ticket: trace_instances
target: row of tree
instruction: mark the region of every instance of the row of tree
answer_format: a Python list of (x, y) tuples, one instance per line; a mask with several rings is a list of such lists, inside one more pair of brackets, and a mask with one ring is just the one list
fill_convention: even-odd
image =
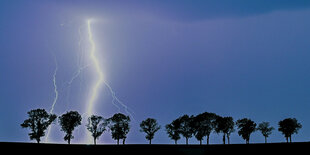
[[(263, 122), (258, 125), (250, 119), (246, 118), (240, 119), (234, 122), (232, 117), (224, 117), (217, 115), (214, 113), (205, 112), (194, 116), (183, 115), (165, 126), (168, 136), (177, 143), (181, 135), (186, 139), (186, 144), (188, 144), (188, 139), (194, 136), (201, 144), (205, 137), (208, 145), (211, 132), (222, 133), (223, 135), (223, 144), (225, 144), (227, 139), (228, 144), (230, 144), (230, 136), (235, 130), (235, 126), (237, 127), (239, 135), (245, 140), (247, 144), (249, 143), (251, 134), (256, 131), (259, 130), (265, 138), (265, 143), (267, 143), (267, 139), (274, 129), (274, 128), (270, 126), (269, 122)], [(120, 113), (116, 113), (110, 118), (106, 119), (101, 116), (93, 115), (88, 118), (88, 122), (86, 125), (87, 129), (91, 134), (96, 146), (96, 140), (105, 132), (107, 128), (111, 131), (112, 138), (119, 144), (119, 140), (123, 140), (123, 144), (124, 144), (130, 129), (130, 117)], [(45, 132), (48, 128), (57, 118), (56, 114), (49, 114), (43, 109), (36, 109), (28, 112), (28, 118), (20, 125), (24, 128), (30, 128), (31, 132), (28, 134), (31, 140), (35, 139), (39, 144), (41, 137), (45, 136)], [(76, 111), (70, 111), (58, 117), (58, 122), (61, 126), (61, 130), (65, 132), (64, 140), (70, 144), (70, 140), (74, 138), (73, 133), (74, 129), (81, 124), (82, 118), (80, 114)], [(302, 126), (295, 118), (288, 118), (278, 122), (279, 127), (278, 129), (285, 137), (287, 142), (291, 139), (291, 135), (297, 133)], [(140, 123), (140, 131), (146, 133), (145, 138), (151, 143), (156, 133), (161, 127), (154, 118), (148, 118)]]
[[(265, 143), (267, 143), (267, 138), (272, 134), (272, 130), (275, 128), (271, 126), (269, 122), (262, 122), (257, 125), (255, 122), (250, 119), (246, 118), (240, 119), (235, 122), (232, 117), (223, 117), (218, 115), (214, 113), (205, 112), (194, 116), (184, 115), (174, 120), (169, 124), (166, 125), (166, 130), (169, 137), (177, 143), (181, 134), (186, 140), (186, 144), (188, 144), (188, 139), (194, 136), (202, 145), (202, 140), (206, 137), (207, 144), (209, 144), (209, 137), (212, 132), (219, 133), (223, 133), (223, 144), (225, 144), (227, 139), (228, 144), (230, 144), (230, 136), (235, 130), (235, 125), (238, 130), (238, 135), (242, 137), (246, 141), (247, 145), (249, 143), (251, 134), (256, 131), (260, 131), (265, 138)], [(287, 142), (292, 141), (291, 138), (292, 134), (297, 134), (299, 129), (303, 126), (294, 118), (286, 118), (286, 119), (279, 121), (278, 124), (279, 125), (278, 129), (284, 136)]]
[[(113, 139), (117, 140), (117, 144), (119, 144), (119, 140), (123, 140), (124, 145), (128, 133), (130, 129), (129, 122), (130, 124), (130, 117), (120, 113), (116, 113), (111, 118), (105, 119), (101, 116), (93, 115), (88, 118), (88, 122), (86, 126), (88, 131), (90, 132), (93, 138), (95, 146), (96, 144), (96, 140), (105, 132), (107, 127), (110, 129), (111, 133)], [(40, 144), (41, 137), (45, 136), (45, 132), (52, 123), (56, 120), (57, 116), (54, 114), (49, 114), (43, 109), (36, 109), (28, 112), (28, 118), (21, 125), (21, 127), (26, 128), (30, 128), (31, 132), (28, 134), (31, 140), (36, 140)], [(65, 132), (64, 140), (70, 144), (70, 140), (74, 138), (73, 133), (74, 129), (81, 124), (82, 118), (80, 114), (76, 111), (70, 111), (58, 117), (58, 121), (61, 127), (61, 131)]]

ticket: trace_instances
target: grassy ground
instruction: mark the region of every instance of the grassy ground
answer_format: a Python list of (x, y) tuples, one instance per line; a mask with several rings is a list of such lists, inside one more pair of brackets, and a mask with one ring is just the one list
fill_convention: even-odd
[(107, 154), (111, 155), (116, 154), (134, 154), (132, 155), (141, 154), (162, 154), (160, 155), (169, 154), (175, 155), (188, 154), (194, 155), (197, 154), (252, 154), (256, 153), (261, 154), (272, 154), (270, 153), (279, 154), (309, 154), (310, 148), (310, 142), (286, 143), (255, 144), (241, 144), (219, 145), (141, 145), (137, 144), (123, 145), (79, 145), (73, 144), (69, 145), (63, 144), (47, 144), (25, 143), (12, 143), (0, 142), (0, 147), (2, 152), (7, 151), (11, 153), (40, 154), (45, 154), (49, 153), (56, 154), (71, 154), (69, 155), (78, 154), (98, 154), (103, 155)]

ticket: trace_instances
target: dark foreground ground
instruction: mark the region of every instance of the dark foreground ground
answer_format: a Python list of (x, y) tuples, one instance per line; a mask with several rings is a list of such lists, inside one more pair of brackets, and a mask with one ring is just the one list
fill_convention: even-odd
[(24, 143), (12, 143), (0, 142), (0, 149), (2, 153), (7, 154), (17, 153), (32, 154), (45, 154), (49, 153), (57, 155), (62, 154), (78, 155), (79, 154), (99, 154), (103, 155), (107, 154), (111, 155), (118, 154), (134, 154), (132, 155), (141, 154), (159, 154), (163, 155), (168, 154), (174, 155), (189, 154), (193, 155), (196, 154), (248, 154), (260, 153), (258, 154), (268, 154), (272, 153), (281, 154), (310, 154), (310, 142), (286, 143), (257, 144), (241, 144), (219, 145), (137, 145), (133, 144), (127, 145), (95, 145), (77, 145), (73, 144), (69, 145), (63, 144), (46, 144)]

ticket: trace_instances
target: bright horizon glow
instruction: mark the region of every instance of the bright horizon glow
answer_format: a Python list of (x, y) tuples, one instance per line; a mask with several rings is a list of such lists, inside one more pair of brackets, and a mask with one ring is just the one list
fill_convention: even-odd
[[(91, 95), (87, 102), (87, 106), (86, 115), (88, 117), (94, 114), (94, 108), (95, 102), (98, 97), (98, 92), (104, 81), (103, 78), (103, 74), (99, 61), (96, 56), (96, 47), (93, 37), (91, 29), (91, 25), (92, 19), (88, 19), (87, 21), (87, 25), (89, 38), (90, 46), (91, 44), (90, 55), (91, 61), (93, 62), (95, 69), (97, 76), (98, 74), (98, 78), (97, 80), (92, 87), (91, 91)], [(87, 133), (87, 135), (88, 143), (92, 142), (92, 138), (93, 139), (90, 133), (86, 131)]]

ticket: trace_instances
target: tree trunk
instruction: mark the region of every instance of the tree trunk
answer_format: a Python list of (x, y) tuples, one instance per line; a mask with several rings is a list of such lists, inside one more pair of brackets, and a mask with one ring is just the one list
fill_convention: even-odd
[(246, 144), (249, 144), (250, 142), (249, 143), (250, 139), (251, 138), (247, 138), (246, 140)]
[(39, 144), (40, 143), (40, 139), (36, 139), (37, 143)]
[(177, 145), (177, 140), (175, 140), (175, 145)]
[(188, 145), (188, 138), (186, 136), (186, 145)]
[(286, 141), (288, 144), (288, 137), (286, 137)]
[(96, 145), (96, 138), (94, 138), (94, 145)]
[(202, 140), (200, 140), (200, 145), (202, 145)]
[(225, 144), (225, 132), (223, 135), (223, 144)]
[(230, 138), (227, 134), (227, 141), (229, 145), (230, 143)]
[(70, 133), (67, 133), (68, 137), (68, 143), (70, 146), (71, 142), (72, 132), (68, 132)]
[(209, 145), (209, 135), (207, 135), (207, 145)]
[(125, 140), (126, 140), (124, 137), (123, 142), (123, 146), (125, 144)]
[(291, 134), (289, 138), (290, 138), (290, 143), (292, 143), (291, 136)]
[(267, 137), (265, 137), (265, 143), (267, 143)]
[(149, 141), (149, 144), (151, 144), (151, 138)]
[(119, 139), (117, 139), (117, 145), (119, 145)]

